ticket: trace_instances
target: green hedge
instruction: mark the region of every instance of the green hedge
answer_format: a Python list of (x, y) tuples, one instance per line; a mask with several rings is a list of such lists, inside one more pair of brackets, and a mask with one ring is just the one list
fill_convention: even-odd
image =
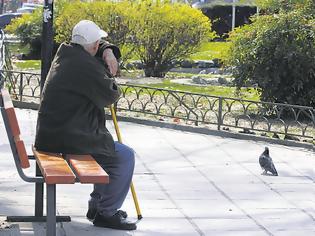
[(146, 76), (164, 77), (165, 73), (172, 67), (172, 62), (188, 56), (194, 52), (201, 42), (211, 39), (214, 35), (211, 31), (211, 24), (208, 18), (203, 15), (201, 11), (193, 8), (185, 4), (163, 2), (148, 0), (136, 3), (131, 1), (112, 2), (102, 1), (87, 3), (77, 2), (66, 6), (56, 21), (57, 33), (56, 39), (60, 42), (69, 40), (73, 26), (81, 19), (88, 19), (94, 21), (109, 33), (109, 41), (117, 45), (122, 49), (126, 60), (133, 54), (143, 62)]
[[(182, 59), (190, 55), (199, 47), (201, 43), (213, 38), (214, 34), (211, 30), (211, 23), (207, 17), (203, 15), (201, 11), (193, 8), (186, 4), (163, 2), (151, 0), (147, 0), (139, 2), (131, 1), (121, 1), (117, 2), (109, 1), (98, 1), (92, 2), (70, 1), (62, 0), (56, 2), (56, 10), (54, 15), (55, 37), (56, 42), (70, 41), (71, 33), (73, 26), (82, 19), (86, 19), (94, 21), (103, 29), (109, 33), (108, 40), (121, 48), (124, 62), (132, 57), (139, 58), (143, 63), (145, 67), (145, 72), (147, 76), (152, 76), (163, 77), (168, 70), (172, 67), (172, 63)], [(40, 40), (41, 30), (41, 11), (35, 13), (30, 15), (26, 15), (21, 18), (14, 21), (7, 29), (7, 30), (20, 36), (25, 44)]]
[[(300, 7), (296, 6), (291, 11), (281, 11), (277, 14), (266, 15), (255, 18), (252, 24), (235, 30), (230, 37), (232, 44), (229, 53), (229, 63), (234, 68), (233, 73), (235, 77), (235, 82), (238, 87), (250, 85), (257, 85), (261, 93), (261, 99), (266, 101), (315, 106), (315, 31), (314, 20), (315, 14), (314, 7), (314, 3), (310, 0)], [(310, 15), (310, 10), (313, 11)]]

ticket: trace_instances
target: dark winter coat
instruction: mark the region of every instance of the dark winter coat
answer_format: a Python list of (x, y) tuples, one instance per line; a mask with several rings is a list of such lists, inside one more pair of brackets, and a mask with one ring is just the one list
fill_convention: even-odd
[[(82, 46), (75, 44), (69, 44), (63, 43), (59, 48), (53, 61), (44, 86), (38, 116), (35, 144), (36, 149), (43, 151), (70, 154), (99, 154), (107, 156), (115, 155), (113, 138), (105, 126), (105, 116), (104, 107), (113, 104), (119, 97), (120, 91), (116, 83), (113, 79), (109, 78), (107, 69), (101, 61), (84, 50)], [(119, 49), (116, 48), (113, 53), (120, 56)], [(105, 46), (101, 44), (101, 47), (104, 51)], [(102, 55), (99, 51), (97, 55)]]

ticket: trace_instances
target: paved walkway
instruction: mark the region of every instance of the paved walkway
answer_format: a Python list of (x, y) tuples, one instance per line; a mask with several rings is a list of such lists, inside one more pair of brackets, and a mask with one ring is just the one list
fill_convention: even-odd
[[(275, 235), (279, 236), (302, 235), (308, 236), (315, 235), (315, 171), (314, 173), (315, 161), (314, 153), (308, 150), (256, 142), (210, 136), (121, 122), (120, 125), (123, 141), (137, 151), (137, 163), (134, 178), (134, 182), (144, 219), (139, 222), (137, 231), (127, 232), (93, 227), (85, 217), (88, 196), (93, 186), (80, 184), (57, 186), (57, 205), (58, 213), (72, 216), (72, 222), (59, 224), (58, 235), (67, 236), (125, 236), (130, 235), (143, 236), (180, 236), (211, 235), (252, 236)], [(3, 220), (6, 215), (31, 215), (33, 211), (33, 185), (22, 181), (16, 172), (4, 129), (2, 120), (0, 120), (0, 214)], [(28, 110), (17, 110), (23, 137), (29, 147), (34, 139), (36, 119), (36, 112)], [(262, 176), (258, 161), (258, 157), (266, 145), (269, 146), (271, 155), (279, 172), (279, 176)], [(17, 234), (9, 234), (10, 229), (0, 230), (0, 235), (45, 235), (45, 224), (20, 223), (16, 228)], [(133, 219), (137, 219), (132, 199), (129, 195), (123, 207)], [(109, 120), (110, 129), (114, 130)]]

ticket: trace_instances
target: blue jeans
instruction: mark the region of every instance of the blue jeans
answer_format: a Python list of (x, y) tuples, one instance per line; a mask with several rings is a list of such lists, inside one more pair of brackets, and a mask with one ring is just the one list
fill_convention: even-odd
[(115, 142), (115, 146), (116, 156), (112, 157), (108, 157), (100, 155), (93, 155), (94, 158), (103, 169), (108, 173), (109, 177), (109, 184), (94, 184), (94, 190), (90, 195), (91, 197), (89, 201), (89, 209), (96, 209), (99, 214), (106, 217), (113, 216), (122, 205), (127, 195), (132, 179), (134, 168), (135, 163), (134, 152), (131, 148), (121, 143)]

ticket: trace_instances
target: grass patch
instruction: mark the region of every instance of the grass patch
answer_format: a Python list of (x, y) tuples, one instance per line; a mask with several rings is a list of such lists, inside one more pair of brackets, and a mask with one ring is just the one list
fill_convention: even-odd
[[(13, 60), (12, 63), (14, 68), (15, 68), (18, 70), (39, 70), (41, 67), (41, 61), (39, 60), (16, 60), (18, 61)], [(29, 54), (30, 50), (30, 49), (29, 45), (22, 46), (20, 43), (9, 43), (5, 46), (7, 46), (11, 56), (16, 56), (20, 54), (25, 54), (25, 55)]]
[[(199, 75), (195, 73), (191, 73), (173, 72), (167, 72), (165, 79), (174, 79), (187, 78), (191, 78), (194, 76)], [(121, 70), (121, 76), (132, 78), (144, 77), (144, 71), (142, 70)], [(202, 74), (202, 78), (217, 78), (218, 76), (222, 77), (227, 78), (231, 77), (233, 75), (225, 74), (220, 75), (216, 74)]]
[[(188, 59), (195, 60), (210, 60), (214, 59), (214, 58), (225, 59), (226, 57), (227, 52), (231, 43), (229, 42), (204, 42), (196, 51), (196, 52), (191, 55)], [(139, 60), (139, 57), (133, 53), (129, 58), (129, 61)], [(126, 47), (121, 49), (124, 56), (124, 53), (128, 52), (129, 48)]]
[(226, 58), (226, 54), (230, 44), (229, 42), (205, 42), (207, 43), (203, 43), (198, 50), (198, 51), (190, 56), (190, 59), (195, 60), (211, 60), (215, 58), (219, 58), (222, 59)]
[[(172, 82), (172, 79), (189, 78), (197, 74), (186, 73), (168, 72), (163, 82), (159, 83), (141, 84), (144, 86), (174, 90), (204, 94), (209, 95), (243, 99), (256, 101), (260, 101), (260, 97), (258, 92), (253, 88), (242, 88), (238, 93), (237, 87), (225, 86), (208, 85), (206, 86), (188, 85)], [(123, 70), (121, 74), (129, 78), (134, 78), (136, 81), (138, 77), (144, 76), (142, 70), (134, 70), (128, 71)], [(209, 78), (218, 77), (218, 75), (214, 74), (206, 74), (201, 76), (204, 78)], [(220, 75), (220, 77), (229, 77), (232, 75)]]
[[(187, 78), (192, 78), (193, 76), (197, 76), (200, 74), (193, 73), (189, 73), (173, 72), (168, 72), (165, 77), (165, 78), (170, 79)], [(228, 78), (232, 76), (233, 75), (225, 74), (220, 75), (216, 74), (201, 74), (202, 78), (215, 78), (219, 77)]]
[(254, 88), (242, 88), (238, 94), (236, 87), (216, 86), (205, 86), (185, 85), (171, 82), (170, 80), (164, 80), (163, 83), (150, 84), (146, 86), (148, 86), (156, 88), (161, 88), (173, 90), (183, 91), (203, 94), (215, 96), (219, 96), (233, 98), (238, 98), (250, 100), (259, 101), (260, 100), (259, 95)]
[(18, 70), (28, 70), (26, 69), (39, 70), (41, 67), (41, 61), (39, 60), (26, 60), (22, 61), (23, 60), (19, 61), (16, 61), (14, 64)]
[(7, 43), (6, 45), (8, 48), (12, 56), (13, 55), (24, 54), (28, 54), (30, 50), (30, 49), (29, 45), (22, 46), (20, 43)]

